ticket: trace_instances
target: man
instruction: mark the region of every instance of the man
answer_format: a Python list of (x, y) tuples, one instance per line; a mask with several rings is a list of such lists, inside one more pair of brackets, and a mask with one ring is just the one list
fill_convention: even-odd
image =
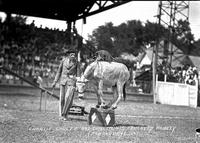
[(60, 81), (60, 91), (59, 108), (59, 116), (62, 118), (60, 119), (66, 120), (68, 115), (68, 112), (73, 102), (74, 93), (75, 89), (76, 81), (77, 65), (77, 61), (75, 55), (75, 51), (71, 50), (68, 50), (64, 53), (66, 53), (66, 57), (64, 58), (63, 59), (60, 64), (57, 72), (53, 83), (52, 86), (54, 88), (59, 79)]
[(36, 71), (34, 77), (33, 78), (35, 83), (39, 85), (40, 87), (44, 87), (42, 86), (43, 84), (43, 80), (41, 76), (40, 75), (39, 71)]

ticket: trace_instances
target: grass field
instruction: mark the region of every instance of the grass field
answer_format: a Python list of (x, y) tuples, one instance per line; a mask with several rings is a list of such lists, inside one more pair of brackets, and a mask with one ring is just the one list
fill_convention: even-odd
[[(120, 142), (125, 143), (127, 142), (136, 143), (200, 143), (200, 137), (196, 136), (195, 128), (200, 128), (200, 108), (195, 108), (155, 104), (151, 103), (133, 102), (128, 101), (126, 102), (121, 102), (115, 112), (116, 125), (113, 127), (103, 127), (92, 125), (88, 125), (88, 116), (77, 116), (71, 115), (69, 116), (70, 120), (64, 121), (59, 120), (58, 113), (58, 105), (56, 100), (49, 98), (46, 103), (46, 112), (45, 109), (45, 104), (43, 99), (42, 106), (42, 111), (39, 111), (40, 97), (14, 95), (16, 96), (0, 95), (0, 143), (54, 143), (89, 142), (116, 143)], [(89, 111), (91, 107), (95, 106), (97, 100), (88, 100), (82, 101), (75, 99), (76, 104), (85, 106), (86, 110)]]

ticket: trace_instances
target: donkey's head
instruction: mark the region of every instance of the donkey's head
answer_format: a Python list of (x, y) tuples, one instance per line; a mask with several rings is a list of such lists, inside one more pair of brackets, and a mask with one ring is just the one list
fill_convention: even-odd
[(86, 89), (86, 84), (88, 81), (89, 80), (85, 79), (83, 75), (81, 77), (77, 77), (76, 85), (76, 89), (78, 93), (78, 97), (84, 97), (84, 93)]

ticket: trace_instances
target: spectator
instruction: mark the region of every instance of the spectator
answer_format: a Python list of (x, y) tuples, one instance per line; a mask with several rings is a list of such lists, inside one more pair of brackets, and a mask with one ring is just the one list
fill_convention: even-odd
[(38, 87), (43, 87), (43, 80), (38, 71), (37, 70), (33, 78), (35, 83), (38, 85), (40, 86)]

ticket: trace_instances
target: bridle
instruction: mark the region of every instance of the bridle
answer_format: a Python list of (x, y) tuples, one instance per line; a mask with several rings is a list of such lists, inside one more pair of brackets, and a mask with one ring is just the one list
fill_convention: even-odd
[[(83, 83), (85, 84), (89, 81), (81, 81), (77, 80), (76, 83)], [(96, 63), (95, 68), (98, 67), (99, 67), (99, 62), (98, 61), (94, 61), (98, 63), (97, 64)], [(86, 91), (84, 90), (83, 92), (79, 92), (77, 89), (77, 93), (82, 94)], [(81, 75), (85, 78), (83, 79), (86, 79), (84, 75), (85, 74)]]
[[(89, 81), (75, 81), (78, 83), (87, 83)], [(84, 75), (81, 75), (85, 78), (83, 79), (86, 79)]]
[[(86, 84), (87, 83), (87, 81), (80, 81), (78, 80), (78, 81), (76, 81), (76, 83), (83, 83)], [(79, 90), (78, 89), (76, 91), (78, 94), (82, 94), (85, 93), (85, 90), (83, 92), (79, 92)], [(84, 76), (84, 75), (83, 75)], [(84, 78), (85, 78), (85, 77)], [(77, 86), (76, 86), (77, 87)]]

